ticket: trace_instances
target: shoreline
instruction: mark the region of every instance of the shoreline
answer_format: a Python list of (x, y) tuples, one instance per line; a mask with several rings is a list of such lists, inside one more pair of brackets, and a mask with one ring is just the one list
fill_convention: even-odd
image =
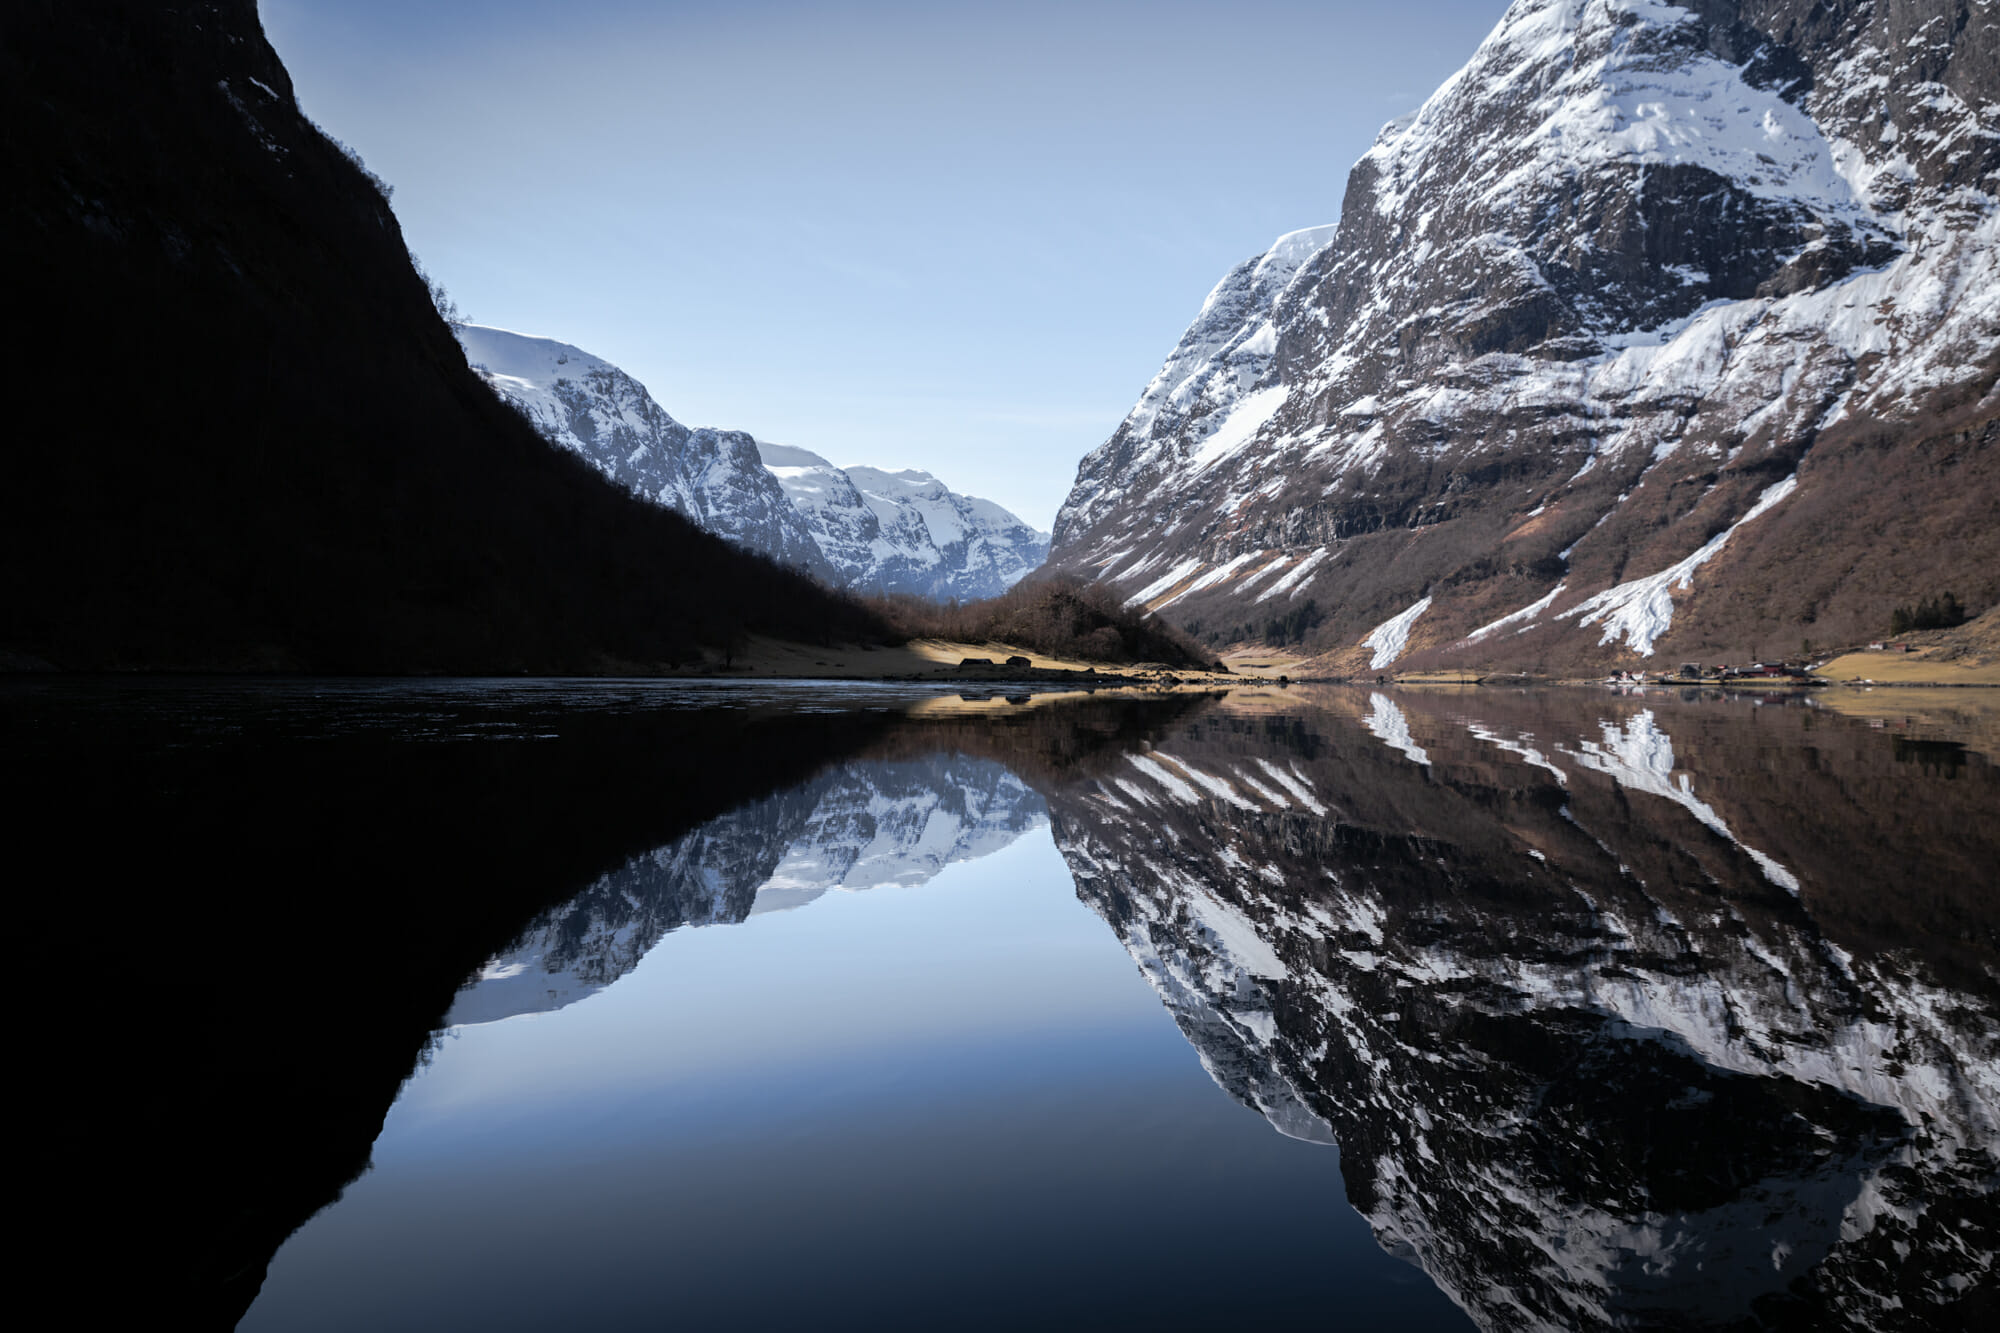
[(421, 681), (453, 680), (701, 681), (750, 684), (785, 681), (857, 684), (915, 684), (951, 687), (1065, 686), (1085, 689), (1284, 688), (1295, 686), (1339, 686), (1355, 688), (1689, 689), (1748, 694), (1843, 692), (1908, 689), (1996, 690), (2000, 680), (1913, 678), (1897, 679), (1690, 680), (1666, 678), (1635, 681), (1500, 674), (1477, 676), (1262, 676), (1183, 668), (1134, 669), (1128, 666), (1065, 668), (943, 667), (925, 671), (873, 672), (770, 671), (756, 668), (650, 669), (635, 663), (618, 663), (601, 671), (459, 671), (353, 672), (215, 667), (183, 667), (69, 670), (52, 667), (0, 671), (0, 680), (20, 683), (94, 679), (330, 680)]
[(1224, 656), (1222, 670), (1157, 662), (1117, 663), (1048, 655), (1014, 645), (918, 639), (899, 644), (811, 645), (755, 638), (696, 665), (602, 659), (566, 670), (424, 670), (391, 672), (286, 670), (269, 663), (202, 663), (72, 671), (20, 652), (0, 652), (0, 679), (208, 677), (222, 679), (343, 678), (385, 680), (489, 679), (666, 680), (735, 682), (808, 681), (927, 685), (941, 687), (1114, 689), (1243, 688), (1309, 685), (1379, 688), (1531, 688), (1670, 689), (1752, 694), (1807, 694), (1823, 690), (1942, 689), (2000, 689), (2000, 665), (1929, 661), (1920, 655), (1842, 654), (1808, 677), (1658, 678), (1638, 680), (1455, 670), (1345, 675), (1291, 674), (1306, 662), (1280, 653), (1235, 652)]

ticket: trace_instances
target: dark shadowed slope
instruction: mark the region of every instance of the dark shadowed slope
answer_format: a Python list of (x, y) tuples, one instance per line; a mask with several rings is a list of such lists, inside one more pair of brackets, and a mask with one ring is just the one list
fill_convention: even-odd
[(0, 18), (0, 113), (5, 120), (7, 307), (17, 337), (5, 488), (0, 488), (0, 647), (66, 667), (188, 667), (387, 671), (614, 670), (682, 661), (746, 631), (809, 639), (872, 636), (872, 620), (809, 582), (698, 532), (676, 515), (633, 500), (542, 439), (479, 381), (429, 300), (380, 184), (304, 118), (250, 0), (162, 5), (25, 1)]

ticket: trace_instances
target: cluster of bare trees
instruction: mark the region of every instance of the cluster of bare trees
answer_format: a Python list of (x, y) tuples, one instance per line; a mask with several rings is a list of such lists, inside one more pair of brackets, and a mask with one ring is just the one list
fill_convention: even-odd
[(1180, 629), (1142, 611), (1129, 610), (1108, 589), (1068, 576), (1053, 576), (1028, 580), (996, 597), (979, 601), (939, 603), (908, 595), (878, 595), (863, 599), (866, 606), (905, 638), (937, 638), (964, 643), (1001, 643), (1028, 648), (1045, 655), (1115, 663), (1154, 661), (1175, 665), (1212, 665), (1214, 656)]

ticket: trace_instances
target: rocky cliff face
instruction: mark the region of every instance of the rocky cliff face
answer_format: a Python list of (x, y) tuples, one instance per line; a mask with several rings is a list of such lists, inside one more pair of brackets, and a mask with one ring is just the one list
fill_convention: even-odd
[(1113, 438), (1085, 459), (1057, 524), (1052, 564), (1111, 581), (1133, 599), (1228, 638), (1268, 636), (1282, 617), (1324, 622), (1311, 644), (1348, 670), (1448, 659), (1525, 664), (1691, 656), (1878, 633), (1890, 605), (1923, 587), (1974, 587), (1979, 607), (2000, 597), (2000, 474), (1995, 446), (2000, 345), (2000, 27), (1987, 3), (1809, 3), (1805, 0), (1518, 0), (1468, 64), (1412, 115), (1391, 124), (1350, 175), (1338, 225), (1293, 234), (1227, 276)]
[(865, 467), (838, 469), (822, 457), (797, 448), (760, 443), (761, 455), (847, 587), (949, 599), (972, 600), (997, 595), (1040, 566), (1047, 557), (1049, 539), (992, 501), (957, 494), (932, 475), (914, 470), (891, 472)]
[(627, 974), (671, 929), (741, 922), (754, 913), (800, 907), (837, 888), (856, 891), (888, 885), (919, 886), (951, 864), (992, 854), (1046, 821), (1042, 799), (997, 762), (938, 753), (912, 761), (853, 761), (798, 786), (741, 807), (666, 845), (633, 857), (563, 905), (546, 912), (464, 985), (446, 1021), (448, 1025), (488, 1022), (516, 1014), (557, 1009), (585, 998)]
[[(1658, 701), (1481, 701), (1474, 707), (1365, 694), (1328, 696), (1315, 711), (1223, 707), (1129, 758), (1121, 771), (1052, 794), (1050, 817), (1081, 894), (1116, 930), (1224, 1088), (1289, 1134), (1337, 1140), (1350, 1196), (1390, 1251), (1410, 1257), (1487, 1328), (1960, 1328), (2000, 1249), (1994, 1190), (2000, 1155), (2000, 1053), (1988, 927), (1954, 940), (1953, 920), (1979, 919), (1984, 847), (1911, 829), (1894, 849), (1870, 844), (1886, 807), (1923, 822), (1967, 818), (2000, 789), (2000, 769), (1949, 744), (1931, 754), (1855, 723), (1776, 710), (1748, 737), (1747, 707), (1701, 709)], [(1813, 757), (1827, 743), (1858, 759), (1833, 771)]]
[(1045, 560), (1049, 538), (990, 501), (956, 494), (929, 473), (838, 468), (806, 450), (760, 442), (744, 432), (686, 428), (657, 404), (642, 384), (615, 366), (568, 344), (467, 323), (454, 328), (473, 368), (549, 440), (584, 457), (606, 477), (649, 500), (677, 511), (704, 529), (842, 588), (969, 600), (998, 595)]

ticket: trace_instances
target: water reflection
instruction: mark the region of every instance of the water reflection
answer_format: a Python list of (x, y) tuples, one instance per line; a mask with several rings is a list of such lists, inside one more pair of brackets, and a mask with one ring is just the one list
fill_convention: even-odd
[[(1446, 1327), (1453, 1312), (1412, 1303), (1335, 1241), (1304, 1160), (1336, 1167), (1374, 1255), (1396, 1255), (1483, 1328), (1958, 1328), (1991, 1314), (2000, 1199), (2000, 714), (1962, 701), (1846, 694), (1829, 704), (1648, 694), (1276, 690), (1130, 700), (745, 695), (724, 718), (709, 696), (603, 696), (561, 687), (363, 689), (365, 707), (330, 706), (294, 689), (252, 704), (209, 687), (189, 709), (148, 702), (107, 729), (103, 699), (59, 726), (36, 714), (56, 792), (68, 764), (126, 823), (147, 863), (204, 865), (210, 892), (138, 921), (150, 948), (230, 960), (185, 997), (220, 1060), (202, 1071), (203, 1152), (170, 1133), (156, 1153), (203, 1164), (163, 1197), (210, 1199), (236, 1230), (194, 1228), (230, 1319), (272, 1245), (353, 1176), (427, 1030), (512, 1035), (519, 1080), (557, 1079), (502, 1018), (548, 1013), (576, 1037), (560, 1061), (633, 1062), (658, 1036), (615, 1029), (657, 1009), (699, 1016), (707, 1044), (777, 1070), (760, 1084), (714, 1082), (743, 1151), (701, 1148), (704, 1121), (633, 1101), (629, 1154), (603, 1170), (551, 1166), (535, 1187), (587, 1218), (594, 1195), (642, 1177), (679, 1182), (640, 1229), (702, 1256), (709, 1286), (668, 1293), (689, 1326), (727, 1325), (733, 1297), (768, 1258), (749, 1238), (787, 1234), (804, 1209), (845, 1235), (863, 1177), (834, 1185), (830, 1160), (925, 1183), (866, 1214), (866, 1226), (932, 1254), (917, 1306), (874, 1309), (876, 1324), (923, 1323), (971, 1298), (1000, 1325), (1042, 1309), (1036, 1275), (1064, 1270), (1061, 1300), (1099, 1325), (1168, 1318), (1187, 1296), (1132, 1297), (1132, 1274), (1206, 1264), (1222, 1318), (1252, 1312)], [(1113, 982), (1038, 944), (1062, 910), (1128, 959), (1215, 1086), (1262, 1118), (1260, 1150), (1196, 1108), (1134, 1028), (1091, 1025)], [(919, 930), (933, 879), (1026, 855), (1064, 878), (1027, 934), (966, 908), (947, 930)], [(393, 1115), (372, 1175), (298, 1237), (288, 1255), (370, 1226), (367, 1198), (422, 1199), (425, 1157), (465, 1136), (400, 1140)], [(1075, 1249), (1021, 1248), (1022, 1220), (1057, 1189)], [(818, 1300), (870, 1300), (884, 1281), (826, 1260)], [(520, 1307), (553, 1310), (601, 1257), (582, 1251)], [(546, 1133), (595, 1140), (610, 1113), (583, 1099)], [(854, 969), (802, 993), (803, 960), (825, 953)], [(317, 984), (358, 957), (374, 965), (363, 992)], [(728, 1027), (775, 996), (795, 997), (767, 1030)], [(1228, 1174), (1198, 1199), (1179, 1191), (1204, 1162)], [(643, 1325), (659, 1313), (645, 1303), (589, 1317)], [(991, 965), (1003, 974), (960, 994), (962, 975)], [(1026, 898), (996, 883), (980, 912)], [(1254, 1236), (1216, 1218), (1273, 1218)], [(686, 1055), (675, 1087), (712, 1068)]]
[(1111, 926), (1219, 1087), (1288, 1137), (1340, 1145), (1347, 1193), (1385, 1250), (1416, 1263), (1484, 1328), (1958, 1327), (1979, 1300), (2000, 1239), (1994, 1216), (2000, 1121), (1993, 899), (2000, 769), (1966, 742), (1849, 720), (1800, 701), (1638, 696), (1246, 691), (1077, 763), (1050, 764), (1030, 736), (980, 738), (1037, 778), (1042, 797), (988, 758), (852, 765), (737, 812), (642, 860), (654, 888), (600, 886), (542, 922), (460, 999), (460, 1021), (475, 1021), (517, 977), (569, 997), (631, 965), (604, 962), (639, 935), (808, 901), (835, 884), (922, 883), (943, 863), (1001, 847), (1048, 815), (1080, 898)]
[(1050, 794), (1055, 833), (1079, 887), (1145, 968), (1224, 1088), (1292, 1133), (1307, 1115), (1340, 1143), (1348, 1195), (1387, 1249), (1411, 1257), (1486, 1328), (1960, 1327), (1993, 1267), (2000, 1088), (1993, 973), (2000, 775), (1981, 753), (1911, 767), (1912, 741), (1878, 735), (1817, 710), (1589, 696), (1445, 697), (1375, 693), (1292, 702), (1226, 701), (1108, 774)]
[(739, 923), (756, 913), (796, 909), (835, 889), (857, 891), (889, 885), (916, 887), (928, 882), (947, 866), (996, 853), (1047, 820), (1041, 798), (998, 762), (941, 753), (907, 761), (855, 761), (831, 769), (806, 784), (739, 808), (670, 843), (630, 858), (567, 903), (543, 912), (510, 947), (490, 960), (461, 991), (445, 1022), (455, 1026), (559, 1008), (586, 997), (628, 973), (667, 932), (679, 927)]

